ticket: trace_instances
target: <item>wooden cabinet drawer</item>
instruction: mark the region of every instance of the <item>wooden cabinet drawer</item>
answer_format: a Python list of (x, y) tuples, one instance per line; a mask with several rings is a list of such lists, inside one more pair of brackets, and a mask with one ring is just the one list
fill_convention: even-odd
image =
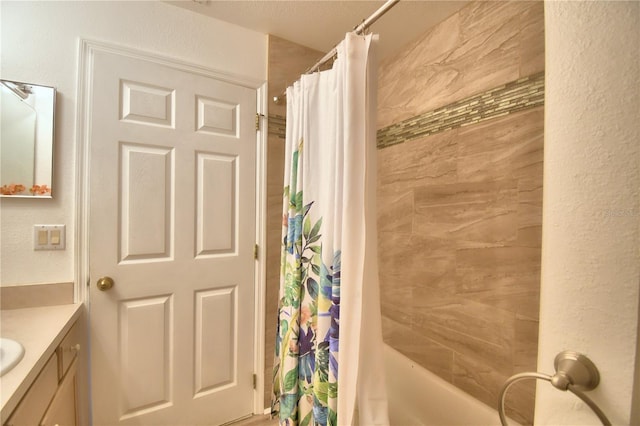
[(57, 355), (55, 352), (48, 361), (23, 398), (5, 425), (14, 426), (31, 426), (39, 424), (58, 387), (58, 362)]
[(80, 344), (81, 338), (79, 328), (76, 322), (63, 339), (58, 348), (58, 364), (59, 368), (58, 375), (58, 379), (62, 380), (72, 362), (76, 358), (77, 354), (80, 349)]
[(73, 361), (68, 371), (61, 383), (55, 396), (40, 425), (43, 426), (74, 426), (77, 424), (76, 395), (77, 390), (76, 375), (76, 361)]

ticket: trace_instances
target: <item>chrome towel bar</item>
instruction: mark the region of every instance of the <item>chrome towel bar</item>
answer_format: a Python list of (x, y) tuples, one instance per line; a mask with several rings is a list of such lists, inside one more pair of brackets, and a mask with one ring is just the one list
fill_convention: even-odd
[(519, 381), (527, 379), (539, 379), (548, 381), (555, 387), (563, 391), (570, 391), (588, 405), (591, 409), (598, 417), (604, 426), (611, 426), (611, 423), (601, 409), (587, 396), (583, 392), (595, 389), (599, 383), (599, 373), (594, 363), (587, 357), (577, 352), (571, 351), (562, 351), (555, 358), (554, 365), (556, 372), (553, 376), (536, 372), (527, 372), (514, 375), (509, 378), (504, 384), (500, 393), (499, 400), (499, 415), (502, 426), (508, 426), (505, 413), (505, 400), (506, 394), (510, 386)]

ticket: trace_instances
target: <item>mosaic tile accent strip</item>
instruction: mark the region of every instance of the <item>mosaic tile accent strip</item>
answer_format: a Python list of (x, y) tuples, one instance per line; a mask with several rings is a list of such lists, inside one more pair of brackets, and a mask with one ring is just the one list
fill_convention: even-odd
[[(377, 133), (377, 145), (379, 149), (444, 131), (466, 126), (538, 106), (544, 105), (544, 71), (536, 74), (516, 80), (484, 92), (437, 109), (433, 110), (381, 129)], [(286, 139), (286, 117), (270, 113), (268, 117), (268, 133), (282, 139)]]
[(493, 118), (499, 117), (526, 109), (544, 105), (544, 71), (536, 74), (513, 81), (484, 92), (422, 114), (378, 130), (377, 135), (377, 145), (379, 149), (421, 137), (481, 122)]
[(276, 136), (279, 138), (284, 139), (286, 138), (286, 117), (280, 115), (270, 114), (268, 116), (268, 134)]

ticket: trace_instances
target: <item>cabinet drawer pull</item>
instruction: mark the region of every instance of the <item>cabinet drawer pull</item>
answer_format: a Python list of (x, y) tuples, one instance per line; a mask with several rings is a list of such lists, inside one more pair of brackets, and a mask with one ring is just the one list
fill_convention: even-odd
[(62, 348), (63, 352), (70, 353), (79, 353), (81, 348), (81, 346), (80, 344), (76, 344), (71, 346), (65, 347)]

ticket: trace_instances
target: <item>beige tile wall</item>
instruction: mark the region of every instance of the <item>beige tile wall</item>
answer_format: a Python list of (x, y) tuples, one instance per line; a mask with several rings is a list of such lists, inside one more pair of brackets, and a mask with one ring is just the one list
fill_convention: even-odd
[[(516, 372), (536, 370), (540, 265), (544, 107), (535, 107), (475, 124), (408, 141), (379, 150), (378, 188), (380, 273), (384, 337), (386, 342), (418, 363), (494, 408), (502, 382)], [(472, 2), (381, 65), (379, 73), (378, 125), (379, 129), (544, 70), (543, 2)], [(517, 384), (510, 395), (509, 412), (517, 421), (532, 424), (535, 383)]]
[[(265, 406), (269, 408), (271, 399), (272, 374), (277, 315), (280, 265), (280, 247), (282, 227), (282, 201), (284, 174), (284, 162), (285, 144), (284, 139), (280, 137), (270, 128), (268, 139), (267, 154), (268, 158), (267, 175), (267, 239), (266, 256), (267, 260), (266, 283), (265, 378)], [(300, 74), (322, 57), (323, 53), (288, 41), (271, 35), (269, 39), (268, 66), (268, 89), (270, 98), (283, 93), (287, 86), (299, 78)], [(286, 116), (286, 101), (278, 104), (269, 101), (269, 121), (273, 123), (273, 116)]]
[(399, 52), (383, 62), (379, 68), (378, 117), (378, 129), (439, 107), (520, 78), (544, 70), (543, 2), (502, 1), (498, 2), (477, 1), (469, 4)]

